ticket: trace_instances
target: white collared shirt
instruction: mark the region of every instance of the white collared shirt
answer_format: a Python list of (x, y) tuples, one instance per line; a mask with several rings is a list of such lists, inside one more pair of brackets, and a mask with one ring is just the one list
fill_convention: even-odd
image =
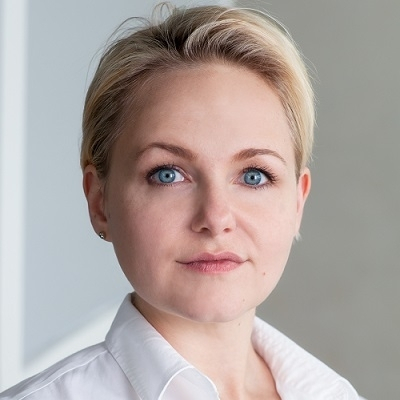
[[(87, 400), (91, 399), (104, 400), (219, 400), (217, 389), (211, 380), (191, 365), (170, 346), (168, 342), (155, 330), (131, 303), (129, 294), (123, 302), (109, 331), (104, 342), (85, 349), (63, 360), (39, 374), (24, 381), (0, 395), (1, 400)], [(256, 350), (264, 359), (270, 368), (275, 380), (278, 392), (282, 400), (357, 400), (361, 399), (351, 385), (347, 381), (268, 324), (256, 318), (252, 338)]]

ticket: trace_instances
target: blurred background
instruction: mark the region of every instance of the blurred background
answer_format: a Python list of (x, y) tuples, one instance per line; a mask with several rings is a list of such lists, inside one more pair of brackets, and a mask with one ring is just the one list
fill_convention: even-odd
[[(360, 393), (369, 399), (394, 399), (399, 397), (400, 319), (400, 214), (399, 156), (400, 142), (400, 49), (400, 2), (393, 0), (340, 0), (334, 1), (308, 0), (243, 1), (223, 3), (266, 10), (286, 25), (306, 57), (312, 73), (317, 97), (317, 122), (315, 154), (312, 166), (313, 186), (303, 222), (301, 241), (295, 244), (283, 279), (269, 299), (259, 308), (258, 314), (350, 380)], [(110, 245), (98, 239), (91, 228), (81, 187), (81, 172), (79, 167), (80, 121), (85, 93), (99, 53), (113, 30), (129, 16), (148, 16), (155, 2), (135, 0), (83, 0), (55, 1), (0, 0), (0, 374), (0, 391), (78, 349), (102, 340), (124, 295), (131, 290), (119, 268)], [(180, 0), (174, 4), (199, 5), (207, 2)]]

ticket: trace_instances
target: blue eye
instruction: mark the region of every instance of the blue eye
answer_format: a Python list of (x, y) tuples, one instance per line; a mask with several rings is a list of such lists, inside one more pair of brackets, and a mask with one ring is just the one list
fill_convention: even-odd
[(175, 171), (171, 169), (164, 169), (159, 171), (158, 170), (157, 176), (158, 180), (163, 183), (172, 183), (175, 179)]
[(261, 171), (257, 169), (250, 169), (246, 171), (245, 170), (243, 177), (243, 182), (248, 185), (253, 186), (258, 186), (266, 183), (268, 179), (266, 175)]
[(168, 167), (162, 167), (160, 168), (159, 168), (151, 174), (151, 179), (155, 181), (160, 184), (170, 184), (183, 181), (184, 179), (183, 175), (176, 170), (176, 169)]

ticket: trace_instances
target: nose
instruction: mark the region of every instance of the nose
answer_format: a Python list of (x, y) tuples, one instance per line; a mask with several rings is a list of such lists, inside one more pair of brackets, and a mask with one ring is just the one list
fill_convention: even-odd
[(232, 193), (229, 193), (227, 188), (207, 187), (205, 188), (199, 188), (197, 195), (194, 215), (192, 221), (192, 230), (196, 232), (202, 232), (210, 234), (212, 236), (216, 236), (222, 233), (230, 232), (236, 228), (236, 220), (232, 208)]

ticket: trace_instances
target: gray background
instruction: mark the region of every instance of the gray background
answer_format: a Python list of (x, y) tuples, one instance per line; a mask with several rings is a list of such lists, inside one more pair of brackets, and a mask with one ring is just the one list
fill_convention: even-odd
[(400, 1), (366, 1), (292, 1), (244, 2), (240, 4), (264, 7), (284, 22), (317, 72), (316, 82), (318, 123), (314, 162), (312, 166), (313, 188), (307, 207), (302, 230), (303, 240), (295, 246), (283, 280), (270, 298), (259, 310), (260, 314), (349, 379), (363, 395), (371, 399), (400, 399), (399, 379), (400, 375), (400, 267), (400, 187), (399, 183), (400, 115)]
[[(400, 376), (399, 311), (399, 260), (400, 235), (398, 207), (400, 203), (398, 152), (400, 145), (399, 102), (400, 82), (399, 73), (400, 3), (395, 0), (281, 1), (262, 2), (241, 1), (241, 5), (265, 8), (285, 23), (316, 70), (315, 86), (318, 100), (318, 124), (313, 173), (313, 189), (307, 208), (302, 231), (303, 240), (295, 246), (284, 278), (272, 296), (259, 310), (259, 314), (344, 375), (369, 399), (394, 399), (399, 397), (398, 380)], [(81, 178), (78, 162), (80, 119), (90, 60), (119, 22), (132, 15), (147, 15), (152, 2), (103, 0), (67, 1), (38, 0), (29, 3), (28, 129), (26, 259), (25, 282), (25, 358), (31, 361), (47, 347), (120, 302), (129, 288), (118, 267), (110, 246), (96, 238), (90, 226), (80, 182)]]

